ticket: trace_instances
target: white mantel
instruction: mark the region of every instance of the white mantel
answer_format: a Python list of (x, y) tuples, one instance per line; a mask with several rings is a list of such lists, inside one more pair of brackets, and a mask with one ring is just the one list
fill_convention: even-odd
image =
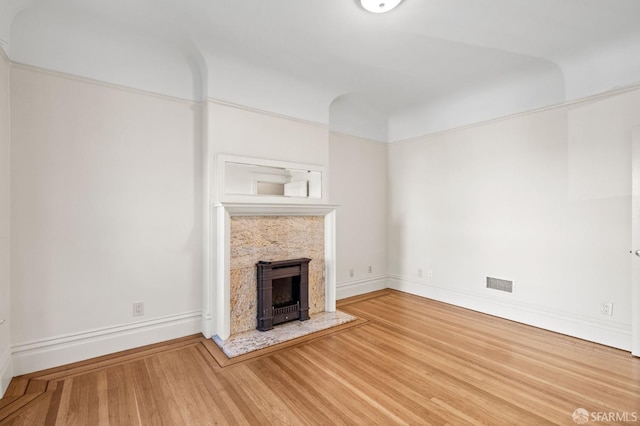
[(202, 332), (207, 339), (215, 335), (224, 340), (229, 337), (231, 317), (230, 293), (230, 221), (232, 216), (324, 216), (325, 296), (325, 312), (336, 312), (336, 240), (335, 236), (336, 224), (336, 205), (316, 204), (211, 203), (209, 212), (212, 222), (209, 227), (210, 238), (206, 239), (210, 249), (204, 251), (212, 254), (204, 259), (205, 266), (203, 296), (202, 323)]

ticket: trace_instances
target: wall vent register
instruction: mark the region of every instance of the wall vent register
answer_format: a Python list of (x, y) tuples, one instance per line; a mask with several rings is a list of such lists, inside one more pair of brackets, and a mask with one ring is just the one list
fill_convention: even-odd
[(490, 277), (486, 277), (486, 288), (493, 289), (509, 293), (513, 293), (513, 282), (511, 281), (495, 278)]

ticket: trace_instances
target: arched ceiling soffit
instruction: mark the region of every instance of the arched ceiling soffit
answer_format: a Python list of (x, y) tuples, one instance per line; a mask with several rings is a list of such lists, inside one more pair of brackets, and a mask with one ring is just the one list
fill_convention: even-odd
[(7, 48), (10, 39), (11, 25), (14, 18), (22, 11), (28, 8), (37, 1), (35, 0), (0, 0), (0, 45)]
[(42, 68), (184, 99), (201, 100), (206, 90), (207, 71), (199, 49), (186, 37), (173, 37), (167, 32), (151, 31), (152, 26), (134, 26), (128, 21), (112, 19), (109, 15), (74, 6), (65, 1), (34, 1), (30, 7), (24, 9), (14, 17), (11, 26), (9, 49), (10, 58), (15, 62)]
[(341, 133), (381, 142), (388, 142), (388, 118), (390, 113), (387, 109), (388, 99), (379, 93), (367, 92), (353, 92), (341, 95), (335, 98), (331, 103), (329, 109), (329, 129), (333, 132)]
[[(637, 19), (640, 15), (640, 3), (635, 0), (538, 0), (534, 2), (527, 0), (406, 0), (390, 14), (376, 15), (362, 11), (357, 1), (327, 0), (321, 2), (233, 0), (34, 0), (30, 1), (0, 0), (4, 5), (16, 3), (29, 4), (31, 9), (66, 10), (68, 21), (90, 18), (132, 34), (183, 50), (183, 56), (197, 65), (202, 87), (208, 95), (233, 102), (262, 102), (245, 92), (237, 100), (225, 87), (239, 86), (238, 76), (251, 80), (257, 97), (278, 95), (288, 110), (308, 108), (312, 94), (327, 106), (338, 96), (350, 93), (368, 93), (377, 107), (390, 114), (397, 114), (458, 92), (495, 84), (502, 77), (521, 81), (541, 75), (556, 80), (566, 80), (565, 58), (587, 53), (596, 45), (605, 45), (638, 33)], [(315, 106), (303, 118), (327, 121)], [(129, 49), (126, 36), (115, 39), (123, 50)], [(553, 84), (553, 90), (563, 90), (564, 84)], [(574, 60), (570, 75), (578, 75)], [(552, 98), (563, 98), (565, 93), (556, 93)], [(35, 23), (22, 20), (21, 25), (28, 26)]]

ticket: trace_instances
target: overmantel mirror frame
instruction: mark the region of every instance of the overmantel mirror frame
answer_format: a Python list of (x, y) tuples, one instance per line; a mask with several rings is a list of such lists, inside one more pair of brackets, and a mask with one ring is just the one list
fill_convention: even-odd
[[(327, 175), (325, 166), (224, 154), (216, 154), (216, 172), (215, 199), (221, 203), (283, 204), (323, 204), (327, 202)], [(236, 191), (231, 181), (234, 177), (232, 170), (239, 170), (246, 167), (248, 173), (252, 170), (251, 182), (244, 182), (245, 188), (252, 187), (244, 191)], [(262, 183), (265, 193), (260, 194), (257, 187)], [(278, 186), (282, 186), (282, 195), (272, 195), (280, 190)], [(286, 176), (295, 178), (287, 180)], [(258, 182), (261, 178), (266, 182)]]

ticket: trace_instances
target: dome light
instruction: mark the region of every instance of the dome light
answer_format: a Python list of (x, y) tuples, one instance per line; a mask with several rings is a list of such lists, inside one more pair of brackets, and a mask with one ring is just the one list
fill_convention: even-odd
[(362, 7), (368, 11), (374, 13), (384, 13), (390, 11), (396, 7), (403, 0), (360, 0)]

